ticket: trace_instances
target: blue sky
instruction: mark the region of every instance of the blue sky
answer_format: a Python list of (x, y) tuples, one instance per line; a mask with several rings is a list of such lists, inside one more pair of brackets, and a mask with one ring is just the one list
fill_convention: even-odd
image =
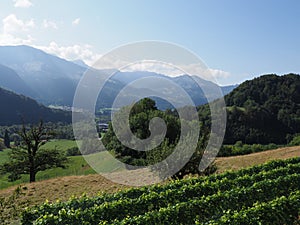
[(223, 85), (238, 83), (262, 74), (271, 73), (283, 74), (291, 72), (300, 73), (300, 0), (280, 0), (254, 0), (250, 1), (242, 0), (209, 0), (205, 1), (197, 0), (184, 1), (158, 0), (145, 1), (137, 0), (120, 1), (74, 0), (0, 0), (0, 45), (10, 45), (25, 44), (37, 47), (70, 60), (79, 58), (91, 63), (103, 54), (119, 46), (130, 42), (148, 40), (161, 40), (178, 44), (194, 52), (211, 68), (218, 72), (218, 82)]

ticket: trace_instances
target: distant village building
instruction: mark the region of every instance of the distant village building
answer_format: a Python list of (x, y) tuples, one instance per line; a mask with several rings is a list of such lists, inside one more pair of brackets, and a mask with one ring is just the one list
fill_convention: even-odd
[(99, 123), (98, 122), (97, 127), (98, 132), (107, 132), (108, 130), (108, 124), (106, 123)]

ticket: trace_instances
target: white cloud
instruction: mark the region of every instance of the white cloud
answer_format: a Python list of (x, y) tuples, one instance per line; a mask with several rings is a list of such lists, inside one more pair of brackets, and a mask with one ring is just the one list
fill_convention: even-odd
[(27, 45), (32, 43), (34, 39), (28, 32), (33, 28), (35, 27), (35, 24), (33, 19), (26, 21), (19, 19), (14, 14), (10, 14), (2, 20), (2, 33), (0, 33), (0, 44), (3, 45), (14, 45), (27, 44)]
[[(30, 45), (45, 51), (51, 54), (56, 55), (62, 58), (69, 60), (75, 60), (79, 59), (84, 61), (86, 64), (91, 65), (97, 60), (99, 59), (101, 55), (97, 54), (92, 50), (92, 46), (85, 44), (76, 44), (68, 46), (62, 46), (53, 41), (47, 46), (38, 46), (34, 43), (35, 39), (29, 33), (36, 25), (33, 19), (27, 20), (22, 20), (18, 18), (15, 14), (11, 14), (2, 19), (2, 32), (0, 32), (0, 45)], [(44, 19), (41, 25), (45, 28), (59, 29), (57, 23), (53, 21)], [(74, 24), (78, 24), (80, 22), (80, 18), (78, 18), (74, 21)]]
[(27, 8), (32, 6), (33, 5), (31, 1), (27, 0), (14, 0), (15, 3), (14, 6), (15, 7)]
[(43, 22), (43, 27), (46, 28), (58, 29), (58, 28), (57, 24), (53, 21), (48, 20), (44, 19)]
[(26, 35), (22, 37), (17, 37), (13, 35), (9, 34), (0, 34), (0, 45), (31, 45), (34, 40), (34, 38), (32, 36), (28, 35)]
[(98, 54), (97, 54), (92, 51), (92, 46), (88, 45), (80, 45), (62, 46), (58, 45), (57, 43), (53, 41), (47, 46), (34, 46), (48, 53), (53, 54), (65, 59), (70, 60), (76, 60), (78, 59), (83, 60), (86, 64), (91, 65), (102, 56)]
[(218, 79), (230, 77), (230, 73), (219, 69), (208, 68), (202, 65), (198, 64), (189, 64), (187, 65), (178, 65), (178, 67), (186, 73), (191, 75), (195, 75), (198, 76), (203, 79), (214, 82), (214, 83), (218, 83)]
[[(146, 71), (158, 73), (167, 75), (172, 77), (179, 76), (185, 74), (195, 75), (207, 80), (211, 81), (216, 83), (217, 78), (218, 79), (230, 77), (230, 73), (222, 70), (217, 69), (207, 68), (199, 64), (178, 65), (174, 65), (162, 62), (151, 60), (147, 60), (138, 63), (130, 64), (127, 66), (121, 69), (121, 71)], [(113, 65), (117, 67), (121, 65), (128, 64), (123, 62), (121, 63), (115, 62), (114, 60)]]
[[(184, 72), (169, 64), (153, 60), (146, 60), (141, 62), (130, 64), (120, 69), (122, 71), (132, 72), (135, 71), (145, 71), (154, 72), (156, 73), (168, 75), (174, 77), (174, 76), (178, 76), (184, 74)], [(119, 65), (120, 66), (126, 64), (125, 62), (121, 63), (122, 62), (116, 63), (117, 61), (114, 60), (114, 64), (116, 67), (118, 63)]]
[[(30, 30), (35, 27), (35, 23), (33, 19), (25, 21), (17, 18), (16, 14), (10, 14), (2, 20), (3, 26), (2, 33), (0, 33), (0, 45), (18, 45), (22, 44), (29, 45), (36, 47), (47, 52), (68, 60), (75, 60), (79, 59), (84, 61), (88, 65), (98, 68), (97, 64), (93, 64), (102, 56), (92, 51), (92, 46), (85, 44), (76, 44), (68, 46), (62, 46), (53, 41), (47, 46), (38, 46), (33, 44), (34, 38), (28, 34)], [(218, 83), (215, 80), (229, 77), (231, 73), (218, 69), (206, 68), (198, 64), (175, 65), (153, 61), (149, 61), (132, 64), (124, 62), (117, 58), (106, 58), (107, 62), (101, 61), (101, 65), (99, 65), (102, 69), (106, 67), (111, 68), (113, 67), (119, 69), (121, 66), (128, 65), (127, 67), (120, 69), (123, 71), (147, 71), (159, 73), (171, 76), (178, 76), (184, 74), (196, 75), (207, 80)], [(57, 23), (45, 19), (42, 24), (44, 28), (58, 29)], [(73, 20), (73, 24), (79, 24), (80, 18)]]
[(5, 34), (9, 34), (19, 32), (25, 32), (29, 31), (30, 28), (34, 28), (35, 26), (34, 20), (32, 19), (25, 21), (22, 20), (17, 18), (15, 14), (10, 14), (2, 20), (3, 26), (3, 33)]
[(72, 24), (73, 26), (77, 26), (80, 22), (80, 18), (76, 18), (76, 19), (72, 21)]
[(208, 70), (207, 68), (207, 74), (211, 75), (217, 79), (222, 78), (228, 78), (230, 75), (230, 73), (222, 70), (217, 69), (213, 69), (209, 68)]
[[(27, 21), (19, 19), (15, 14), (10, 14), (2, 20), (2, 31), (0, 34), (0, 45), (30, 45), (34, 47), (38, 48), (47, 52), (68, 60), (75, 60), (79, 59), (82, 60), (89, 65), (92, 65), (96, 60), (100, 58), (100, 55), (93, 52), (92, 46), (86, 44), (82, 45), (77, 44), (69, 46), (61, 46), (55, 42), (51, 42), (48, 46), (38, 46), (34, 44), (35, 39), (28, 32), (35, 27), (35, 23), (33, 19), (27, 20)], [(42, 23), (43, 28), (47, 28), (58, 29), (58, 25), (53, 21), (44, 19)], [(79, 23), (80, 19), (78, 18), (75, 24)]]

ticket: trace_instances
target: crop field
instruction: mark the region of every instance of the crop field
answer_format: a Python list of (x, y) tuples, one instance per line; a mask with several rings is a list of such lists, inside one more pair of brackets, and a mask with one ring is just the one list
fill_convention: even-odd
[(162, 185), (156, 185), (148, 187), (127, 189), (113, 194), (102, 194), (92, 198), (88, 197), (73, 198), (65, 202), (51, 203), (47, 202), (40, 206), (29, 208), (22, 214), (22, 224), (29, 224), (118, 224), (242, 224), (295, 224), (299, 220), (300, 198), (300, 157), (285, 160), (279, 160), (237, 171), (231, 171), (206, 177), (191, 178), (175, 181)]

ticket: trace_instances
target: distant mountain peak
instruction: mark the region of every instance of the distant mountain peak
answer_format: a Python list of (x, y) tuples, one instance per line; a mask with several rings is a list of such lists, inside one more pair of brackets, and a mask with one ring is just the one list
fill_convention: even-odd
[(78, 65), (87, 69), (90, 68), (84, 61), (80, 59), (75, 59), (77, 60), (70, 61), (72, 62), (77, 65)]
[[(45, 104), (53, 104), (72, 105), (74, 93), (78, 82), (86, 70), (86, 68), (69, 61), (47, 53), (39, 49), (24, 45), (20, 45), (18, 46), (0, 46), (0, 64), (1, 64), (14, 70), (20, 77), (36, 94), (35, 99), (36, 99)], [(19, 93), (16, 89), (11, 89)], [(31, 95), (21, 92), (22, 94)]]
[[(0, 46), (0, 63), (14, 70), (19, 77), (35, 94), (9, 87), (8, 85), (4, 86), (18, 93), (33, 97), (40, 102), (47, 105), (52, 104), (68, 106), (72, 105), (75, 92), (78, 83), (87, 69), (98, 70), (91, 68), (81, 60), (69, 61), (47, 53), (35, 48), (24, 45), (19, 46)], [(187, 75), (173, 77), (149, 71), (136, 71), (132, 72), (118, 71), (113, 76), (110, 81), (117, 81), (115, 82), (108, 82), (107, 94), (103, 107), (108, 107), (112, 102), (112, 97), (116, 95), (123, 87), (131, 82), (141, 78), (151, 77), (164, 78), (174, 82), (185, 90), (190, 94), (196, 105), (207, 103), (207, 100), (199, 87), (199, 82), (206, 87), (216, 86), (216, 84), (204, 80), (199, 77), (194, 78)], [(156, 88), (156, 92), (172, 92), (175, 97), (178, 93), (174, 88), (169, 90), (156, 80), (152, 79)], [(135, 88), (134, 92), (134, 96), (140, 96), (142, 92), (151, 93), (147, 83), (140, 88)], [(115, 70), (101, 70), (106, 74), (115, 72)], [(231, 91), (229, 87), (226, 92)], [(198, 79), (196, 83), (194, 79)]]

